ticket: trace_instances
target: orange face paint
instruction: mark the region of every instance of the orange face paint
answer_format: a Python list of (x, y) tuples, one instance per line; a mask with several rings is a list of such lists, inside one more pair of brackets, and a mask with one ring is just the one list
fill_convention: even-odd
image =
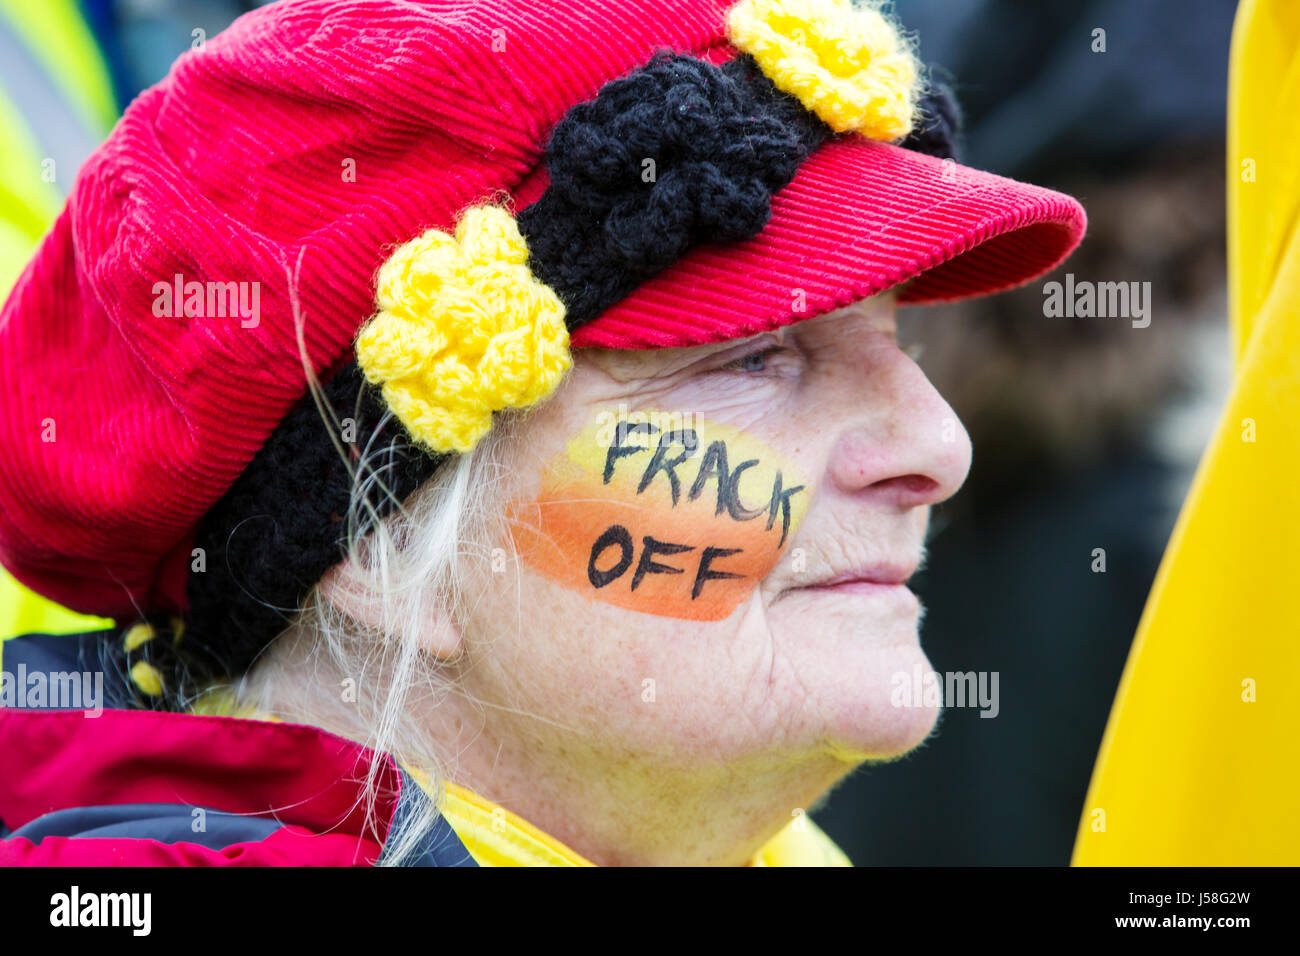
[(537, 499), (511, 508), (509, 515), (519, 556), (534, 570), (563, 585), (623, 608), (682, 619), (714, 621), (728, 617), (775, 565), (807, 509), (809, 487), (797, 468), (755, 437), (733, 427), (702, 419), (645, 412), (624, 415), (612, 424), (599, 414), (545, 467)]

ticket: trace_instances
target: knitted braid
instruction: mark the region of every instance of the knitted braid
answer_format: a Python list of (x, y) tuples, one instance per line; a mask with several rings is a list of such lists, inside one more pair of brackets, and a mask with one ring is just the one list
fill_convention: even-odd
[(919, 106), (920, 120), (901, 146), (944, 159), (960, 160), (960, 144), (963, 116), (959, 104), (951, 88), (943, 82), (932, 81), (920, 100)]
[[(353, 360), (349, 361), (324, 385), (322, 397), (337, 422), (353, 434), (334, 432), (352, 457), (351, 469), (341, 458), (310, 392), (302, 397), (237, 480), (202, 520), (196, 540), (207, 567), (191, 571), (187, 581), (189, 611), (181, 640), (149, 640), (127, 651), (122, 641), (110, 649), (148, 707), (184, 706), (185, 700), (209, 682), (242, 674), (296, 613), (302, 597), (345, 552), (346, 525), (356, 481), (353, 469), (363, 469), (365, 499), (381, 518), (418, 488), (448, 455), (433, 455), (415, 447)], [(156, 615), (145, 620), (158, 630), (172, 634), (178, 621)], [(367, 509), (356, 532), (363, 536), (374, 524)]]
[(594, 99), (575, 106), (555, 127), (545, 152), (551, 184), (543, 196), (518, 215), (519, 229), (528, 241), (531, 271), (567, 304), (566, 322), (571, 330), (589, 321), (700, 242), (732, 242), (754, 237), (770, 219), (770, 196), (788, 183), (807, 156), (833, 132), (793, 96), (778, 91), (750, 56), (741, 54), (720, 67), (690, 56), (660, 50), (644, 67), (605, 85)]

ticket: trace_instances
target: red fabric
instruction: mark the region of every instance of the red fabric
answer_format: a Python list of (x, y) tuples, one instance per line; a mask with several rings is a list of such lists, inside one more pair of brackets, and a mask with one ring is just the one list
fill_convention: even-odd
[(573, 345), (609, 348), (652, 348), (694, 345), (753, 335), (837, 309), (911, 279), (916, 280), (899, 294), (907, 305), (952, 300), (1013, 288), (1055, 267), (1079, 244), (1087, 224), (1084, 210), (1072, 197), (889, 145), (854, 137), (829, 141), (800, 166), (792, 182), (773, 197), (771, 221), (753, 240), (727, 246), (699, 246), (572, 335)]
[[(231, 28), (179, 60), (165, 81), (142, 94), (78, 175), (65, 208), (0, 313), (0, 430), (8, 437), (0, 465), (0, 562), (28, 586), (77, 611), (122, 619), (142, 610), (186, 610), (184, 589), (195, 525), (240, 473), (306, 386), (291, 304), (292, 270), (308, 359), (317, 373), (335, 365), (372, 309), (374, 271), (393, 247), (431, 227), (450, 229), (460, 208), (506, 189), (522, 208), (540, 193), (539, 165), (549, 132), (566, 111), (665, 46), (718, 61), (734, 53), (724, 42), (725, 0), (443, 0), (282, 0), (240, 18)], [(777, 198), (775, 219), (758, 238), (733, 249), (697, 251), (574, 335), (575, 346), (661, 347), (733, 337), (816, 314), (984, 245), (927, 276), (908, 291), (914, 301), (979, 294), (1024, 281), (1063, 258), (1083, 231), (1083, 211), (1069, 198), (958, 169), (955, 183), (942, 182), (934, 161), (883, 147), (838, 141), (823, 148)], [(156, 317), (154, 285), (182, 281), (259, 283), (260, 324), (245, 329), (239, 317)], [(789, 315), (798, 288), (805, 290), (807, 314)]]
[(242, 814), (272, 815), (285, 825), (269, 839), (215, 850), (192, 844), (163, 844), (149, 840), (49, 839), (34, 847), (26, 840), (0, 842), (0, 866), (10, 862), (99, 865), (106, 863), (317, 863), (329, 865), (371, 865), (379, 854), (400, 797), (401, 773), (392, 757), (383, 756), (375, 815), (381, 823), (378, 834), (365, 824), (364, 781), (376, 754), (363, 746), (305, 725), (145, 711), (106, 710), (93, 719), (78, 711), (32, 711), (0, 707), (0, 818), (13, 830), (49, 812), (77, 807), (142, 803), (179, 803)]
[(262, 841), (237, 843), (217, 850), (193, 843), (163, 843), (154, 840), (132, 839), (45, 837), (38, 845), (22, 838), (0, 840), (0, 866), (353, 866), (378, 856), (379, 847), (369, 841), (360, 845), (354, 836), (332, 833), (318, 834), (301, 827), (283, 827)]

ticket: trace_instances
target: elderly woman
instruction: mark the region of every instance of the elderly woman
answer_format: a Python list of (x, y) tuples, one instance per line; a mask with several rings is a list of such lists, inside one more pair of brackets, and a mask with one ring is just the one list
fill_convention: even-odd
[(76, 610), (112, 617), (119, 627), (81, 635), (21, 637), (6, 644), (7, 709), (0, 711), (0, 859), (22, 862), (798, 865), (848, 863), (804, 811), (857, 766), (914, 748), (934, 726), (935, 705), (894, 706), (895, 677), (924, 666), (918, 601), (905, 584), (921, 562), (929, 508), (957, 492), (970, 465), (970, 443), (952, 411), (895, 341), (895, 307), (1001, 291), (1056, 266), (1082, 237), (1084, 213), (1070, 197), (962, 167), (951, 159), (955, 106), (921, 69), (909, 42), (879, 10), (839, 0), (591, 0), (437, 3), (287, 0), (244, 17), (139, 98), (78, 178), (67, 208), (7, 303), (0, 324), (7, 453), (0, 462), (0, 558), (21, 582)]

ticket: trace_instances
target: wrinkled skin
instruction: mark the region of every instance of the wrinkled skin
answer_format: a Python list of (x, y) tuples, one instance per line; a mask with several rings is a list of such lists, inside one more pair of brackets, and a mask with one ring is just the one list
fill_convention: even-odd
[[(952, 410), (896, 342), (893, 295), (885, 295), (754, 338), (692, 348), (640, 352), (581, 350), (565, 383), (500, 450), (508, 472), (498, 491), (502, 511), (536, 496), (545, 469), (599, 408), (683, 408), (756, 437), (809, 482), (807, 511), (771, 568), (728, 617), (719, 621), (688, 620), (613, 606), (591, 588), (562, 584), (513, 558), (494, 572), (486, 560), (472, 561), (468, 603), (457, 626), (435, 621), (418, 639), (441, 658), (460, 691), (432, 708), (427, 720), (456, 781), (505, 806), (598, 864), (743, 865), (771, 837), (858, 765), (903, 754), (924, 740), (938, 718), (936, 707), (891, 705), (891, 677), (929, 666), (918, 640), (920, 605), (904, 586), (816, 587), (842, 572), (904, 580), (920, 563), (930, 507), (957, 492), (970, 468), (970, 442)], [(515, 554), (511, 528), (505, 522), (487, 530), (488, 545)]]

